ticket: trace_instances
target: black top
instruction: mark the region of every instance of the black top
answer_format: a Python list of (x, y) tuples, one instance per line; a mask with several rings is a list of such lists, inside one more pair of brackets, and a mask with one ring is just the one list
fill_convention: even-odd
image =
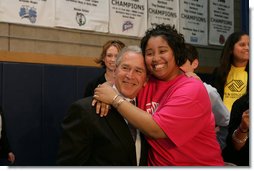
[(235, 129), (236, 130), (238, 128), (241, 122), (243, 112), (248, 109), (249, 109), (249, 94), (245, 94), (247, 95), (244, 95), (234, 102), (231, 112), (230, 117), (229, 127), (228, 128), (227, 145), (223, 152), (224, 161), (233, 163), (240, 166), (249, 166), (249, 137), (247, 140), (244, 146), (238, 151), (234, 149), (232, 141), (232, 135)]
[(84, 93), (84, 97), (86, 97), (93, 96), (94, 94), (94, 90), (98, 85), (103, 83), (106, 82), (105, 75), (104, 77), (105, 73), (104, 71), (101, 75), (90, 82), (88, 84), (86, 88)]

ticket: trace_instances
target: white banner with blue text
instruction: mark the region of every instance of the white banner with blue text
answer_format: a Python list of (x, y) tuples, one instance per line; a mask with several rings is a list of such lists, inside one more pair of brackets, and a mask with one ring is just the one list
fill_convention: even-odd
[(124, 35), (141, 37), (143, 36), (147, 28), (147, 0), (110, 0), (110, 12), (109, 29), (109, 33)]
[(187, 43), (203, 45), (207, 45), (208, 43), (208, 1), (206, 0), (181, 0), (180, 3), (180, 11), (179, 30), (184, 36)]
[(0, 21), (2, 22), (15, 23), (33, 25), (37, 26), (54, 27), (55, 17), (55, 0), (0, 0)]
[(154, 25), (163, 23), (166, 24), (174, 25), (177, 30), (179, 30), (179, 0), (148, 0), (148, 24), (147, 22), (148, 28), (149, 28), (153, 26)]
[(99, 32), (108, 32), (109, 14), (109, 0), (56, 0), (56, 26), (62, 27), (71, 28), (82, 30), (89, 30)]
[(227, 38), (230, 34), (234, 32), (234, 1), (230, 0), (210, 0), (210, 11), (209, 15), (210, 19), (209, 28), (209, 44), (218, 45), (224, 45), (225, 42)]

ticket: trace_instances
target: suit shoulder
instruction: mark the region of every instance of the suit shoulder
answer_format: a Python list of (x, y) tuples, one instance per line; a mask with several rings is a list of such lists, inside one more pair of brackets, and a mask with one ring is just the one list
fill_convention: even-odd
[(68, 114), (73, 116), (74, 115), (82, 117), (92, 115), (96, 115), (94, 114), (95, 112), (95, 107), (92, 106), (92, 101), (93, 97), (91, 96), (89, 97), (83, 98), (76, 101), (72, 103), (68, 109)]
[(92, 102), (93, 97), (91, 96), (89, 96), (81, 99), (78, 99), (78, 100), (72, 103), (72, 105), (75, 104), (76, 105), (87, 106), (88, 104), (88, 107), (90, 102), (90, 107)]

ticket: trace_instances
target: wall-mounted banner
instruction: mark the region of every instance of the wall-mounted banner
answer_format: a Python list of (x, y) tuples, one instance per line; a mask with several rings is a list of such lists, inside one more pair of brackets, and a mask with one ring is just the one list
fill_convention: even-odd
[(109, 0), (56, 0), (56, 26), (71, 28), (73, 28), (83, 30), (90, 30), (100, 32), (108, 32), (109, 14)]
[(110, 12), (109, 29), (110, 33), (132, 36), (142, 37), (144, 34), (147, 28), (147, 0), (110, 0)]
[(209, 37), (209, 44), (220, 45), (224, 45), (225, 42), (228, 36), (233, 32), (234, 32), (234, 1), (230, 0), (210, 0), (210, 12)]
[(164, 23), (166, 24), (175, 25), (175, 27), (178, 31), (179, 29), (179, 0), (148, 0), (148, 28), (152, 27), (153, 25), (158, 24)]
[(207, 0), (180, 0), (180, 16), (179, 30), (184, 36), (187, 43), (205, 45), (209, 44), (208, 43), (208, 11), (207, 13), (208, 8), (208, 4)]
[(0, 0), (0, 21), (3, 22), (26, 24), (39, 26), (54, 27), (55, 17), (55, 0)]

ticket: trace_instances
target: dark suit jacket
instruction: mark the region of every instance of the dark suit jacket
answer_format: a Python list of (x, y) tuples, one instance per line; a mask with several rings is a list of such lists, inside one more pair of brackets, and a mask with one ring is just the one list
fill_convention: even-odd
[[(135, 145), (127, 125), (123, 118), (114, 108), (110, 109), (110, 113), (105, 117), (100, 117), (95, 111), (95, 107), (91, 106), (92, 97), (87, 97), (87, 98), (79, 100), (72, 104), (68, 111), (68, 113), (62, 124), (63, 132), (60, 142), (57, 164), (60, 165), (68, 165), (75, 166), (73, 165), (102, 166), (136, 166), (136, 160)], [(147, 165), (147, 143), (142, 135), (141, 156), (140, 165)]]
[(101, 75), (90, 82), (88, 84), (84, 93), (84, 97), (86, 97), (93, 96), (94, 94), (94, 90), (98, 85), (103, 83), (106, 82), (106, 79), (104, 75), (105, 75), (105, 73), (104, 71)]

